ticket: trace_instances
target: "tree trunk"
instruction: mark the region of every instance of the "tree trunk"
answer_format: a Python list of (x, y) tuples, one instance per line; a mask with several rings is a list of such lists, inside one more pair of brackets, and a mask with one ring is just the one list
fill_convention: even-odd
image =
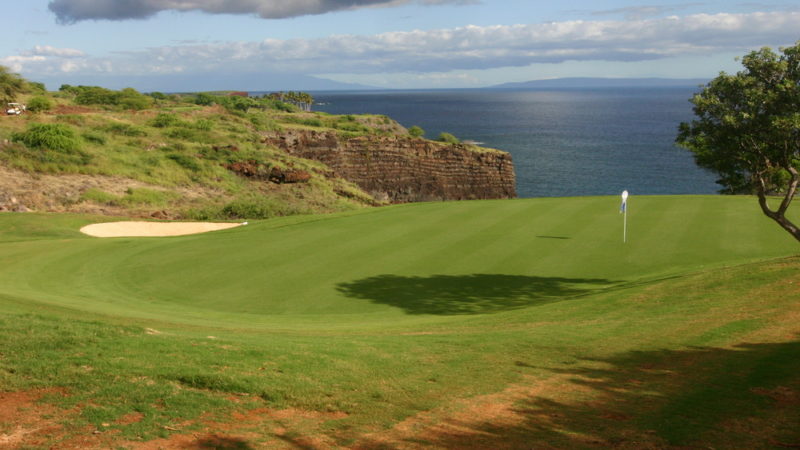
[(770, 209), (767, 201), (765, 180), (760, 176), (757, 192), (760, 207), (765, 215), (773, 220), (785, 230), (793, 236), (796, 240), (800, 242), (800, 229), (784, 216), (796, 192), (800, 179), (800, 175), (794, 168), (788, 169), (792, 176), (788, 188), (779, 208), (775, 210)]

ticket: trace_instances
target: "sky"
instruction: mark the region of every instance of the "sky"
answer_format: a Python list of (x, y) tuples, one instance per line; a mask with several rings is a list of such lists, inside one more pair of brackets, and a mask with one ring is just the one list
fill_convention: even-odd
[(566, 77), (611, 77), (712, 78), (722, 71), (733, 73), (740, 69), (737, 57), (764, 46), (777, 47), (793, 45), (800, 40), (800, 3), (796, 0), (769, 0), (765, 2), (658, 0), (652, 2), (612, 0), (543, 1), (537, 0), (4, 0), (0, 6), (4, 23), (4, 37), (0, 42), (0, 64), (31, 80), (44, 82), (52, 90), (63, 84), (98, 85), (116, 89), (130, 86), (143, 91), (183, 92), (205, 90), (313, 90), (360, 85), (387, 88), (411, 89), (484, 87), (503, 83)]

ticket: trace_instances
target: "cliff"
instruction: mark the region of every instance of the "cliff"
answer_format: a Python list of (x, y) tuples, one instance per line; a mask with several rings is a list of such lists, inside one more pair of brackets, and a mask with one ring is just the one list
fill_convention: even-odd
[(504, 152), (462, 144), (447, 144), (406, 136), (368, 135), (350, 138), (345, 138), (333, 131), (295, 130), (266, 134), (264, 142), (283, 150), (293, 156), (322, 162), (333, 170), (333, 175), (354, 183), (377, 199), (397, 203), (421, 201), (512, 198), (516, 196), (514, 166), (510, 155)]

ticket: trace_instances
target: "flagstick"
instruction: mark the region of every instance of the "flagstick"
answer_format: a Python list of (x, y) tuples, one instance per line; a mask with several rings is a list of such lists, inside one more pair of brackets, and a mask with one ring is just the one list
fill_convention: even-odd
[(626, 243), (627, 241), (627, 210), (628, 212), (627, 204), (624, 213), (624, 218), (623, 237), (623, 243)]
[(622, 191), (621, 199), (622, 197), (621, 211), (624, 215), (623, 236), (623, 243), (627, 243), (627, 214), (628, 210), (627, 205), (627, 201), (629, 194), (627, 190)]

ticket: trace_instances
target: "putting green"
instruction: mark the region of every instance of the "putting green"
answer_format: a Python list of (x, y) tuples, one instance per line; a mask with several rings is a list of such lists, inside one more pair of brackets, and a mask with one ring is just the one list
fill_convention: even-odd
[(80, 235), (76, 230), (93, 219), (49, 215), (0, 214), (0, 295), (18, 302), (43, 303), (107, 315), (209, 325), (278, 329), (390, 327), (463, 319), (486, 314), (505, 314), (606, 289), (687, 272), (796, 253), (797, 243), (761, 214), (753, 197), (669, 196), (630, 198), (628, 243), (622, 243), (622, 222), (617, 197), (561, 198), (411, 204), (326, 216), (292, 217), (252, 223), (248, 226), (208, 234), (165, 238), (93, 238)]

